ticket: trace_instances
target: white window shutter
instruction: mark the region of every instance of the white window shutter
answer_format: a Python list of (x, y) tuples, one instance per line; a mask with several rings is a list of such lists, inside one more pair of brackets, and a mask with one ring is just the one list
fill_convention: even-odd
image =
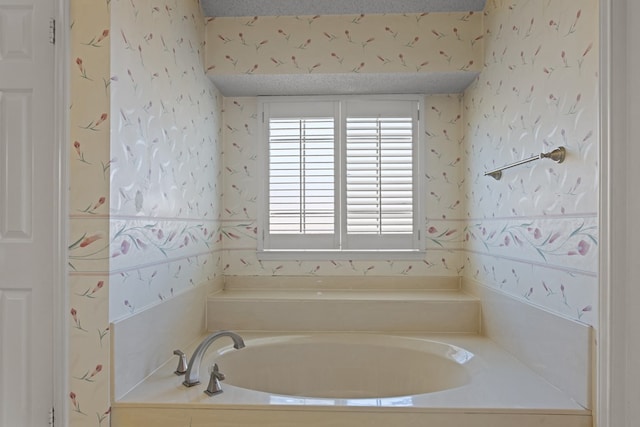
[(268, 121), (268, 221), (269, 239), (273, 248), (292, 249), (290, 248), (329, 249), (335, 247), (336, 233), (336, 172), (335, 109), (333, 103), (321, 103), (314, 107), (308, 103), (271, 105)]
[(266, 101), (261, 105), (265, 115), (264, 129), (267, 135), (265, 188), (267, 209), (262, 223), (266, 231), (261, 243), (264, 250), (324, 250), (339, 251), (362, 250), (420, 250), (420, 243), (417, 238), (420, 212), (418, 191), (419, 161), (418, 115), (419, 103), (418, 98), (358, 97), (343, 97), (312, 101), (311, 98), (289, 102), (283, 98), (273, 101)]
[(416, 219), (415, 198), (415, 164), (417, 137), (417, 102), (407, 101), (370, 102), (348, 101), (344, 115), (345, 127), (344, 170), (345, 184), (343, 217), (346, 224), (345, 246), (351, 249), (413, 249)]
[(334, 119), (330, 118), (291, 119), (271, 119), (269, 125), (270, 130), (269, 149), (269, 221), (271, 234), (333, 234), (335, 230), (335, 208), (334, 203), (335, 193)]

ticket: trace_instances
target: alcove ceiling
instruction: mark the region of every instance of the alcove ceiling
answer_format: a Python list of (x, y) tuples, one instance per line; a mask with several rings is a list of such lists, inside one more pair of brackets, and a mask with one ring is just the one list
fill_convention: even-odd
[(440, 73), (367, 73), (329, 74), (247, 75), (243, 74), (229, 75), (210, 75), (209, 78), (224, 96), (292, 96), (315, 95), (384, 94), (451, 94), (462, 93), (473, 81), (480, 72), (442, 72)]
[(206, 16), (227, 17), (250, 16), (286, 16), (309, 15), (338, 15), (361, 14), (407, 13), (482, 11), (487, 0), (201, 0), (203, 11)]
[[(477, 76), (478, 72), (454, 72), (450, 73), (427, 73), (349, 74), (304, 76), (286, 75), (210, 75), (209, 77), (224, 96), (289, 95), (308, 95), (386, 93), (461, 93)], [(405, 13), (482, 11), (487, 0), (201, 0), (202, 12), (209, 17), (273, 16), (328, 15), (371, 14), (400, 14)]]

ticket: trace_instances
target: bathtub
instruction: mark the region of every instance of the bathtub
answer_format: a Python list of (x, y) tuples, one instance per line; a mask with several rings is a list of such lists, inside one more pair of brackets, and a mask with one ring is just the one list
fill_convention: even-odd
[[(174, 375), (175, 359), (171, 360), (112, 405), (112, 425), (119, 427), (153, 425), (158, 427), (241, 426), (284, 426), (325, 425), (334, 427), (361, 426), (413, 426), (500, 427), (544, 425), (548, 427), (591, 427), (591, 414), (564, 394), (486, 338), (475, 335), (440, 334), (425, 335), (417, 334), (387, 335), (363, 333), (308, 333), (300, 334), (240, 333), (247, 347), (236, 351), (226, 336), (214, 342), (203, 359), (200, 371), (201, 384), (193, 387), (182, 386), (182, 377)], [(222, 383), (223, 393), (210, 397), (203, 392), (208, 382), (208, 368), (215, 363), (226, 377)], [(185, 352), (191, 354), (197, 343)]]
[(470, 382), (470, 375), (465, 366), (473, 357), (472, 353), (459, 347), (431, 340), (379, 335), (353, 334), (317, 334), (313, 335), (269, 337), (250, 341), (242, 351), (224, 348), (214, 360), (224, 371), (227, 384), (246, 389), (279, 395), (334, 399), (360, 399), (389, 398), (430, 393), (462, 386)]

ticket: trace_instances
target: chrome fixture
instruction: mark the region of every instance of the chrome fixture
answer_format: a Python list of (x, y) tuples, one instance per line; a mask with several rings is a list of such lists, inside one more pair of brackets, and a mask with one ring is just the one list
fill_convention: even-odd
[(185, 375), (185, 379), (183, 382), (184, 386), (190, 387), (199, 384), (199, 369), (203, 356), (210, 345), (216, 340), (221, 337), (226, 336), (230, 337), (234, 343), (234, 348), (239, 349), (244, 348), (245, 346), (243, 339), (235, 333), (230, 331), (218, 331), (205, 338), (198, 346), (194, 352), (189, 362)]
[(187, 359), (185, 353), (180, 350), (174, 350), (173, 354), (179, 356), (178, 366), (174, 372), (177, 375), (183, 375), (186, 373), (187, 369)]
[(220, 372), (217, 364), (214, 364), (210, 370), (210, 380), (207, 389), (203, 392), (207, 394), (207, 395), (212, 396), (223, 392), (222, 387), (221, 389), (220, 381), (224, 380), (225, 378), (224, 374)]
[(545, 158), (548, 158), (558, 163), (562, 163), (565, 159), (566, 155), (566, 149), (562, 146), (555, 149), (550, 152), (544, 153), (509, 164), (491, 171), (488, 171), (483, 174), (486, 176), (490, 176), (497, 180), (501, 179), (503, 170), (517, 166), (526, 163)]

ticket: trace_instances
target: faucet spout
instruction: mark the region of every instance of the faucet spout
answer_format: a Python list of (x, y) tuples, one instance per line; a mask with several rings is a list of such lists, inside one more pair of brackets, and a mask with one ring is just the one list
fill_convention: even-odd
[(228, 336), (233, 340), (235, 350), (236, 349), (240, 349), (245, 347), (243, 339), (236, 333), (229, 331), (218, 331), (206, 337), (198, 346), (194, 352), (188, 364), (183, 383), (185, 386), (190, 387), (200, 383), (199, 376), (199, 370), (202, 359), (209, 346), (216, 340), (221, 337)]

